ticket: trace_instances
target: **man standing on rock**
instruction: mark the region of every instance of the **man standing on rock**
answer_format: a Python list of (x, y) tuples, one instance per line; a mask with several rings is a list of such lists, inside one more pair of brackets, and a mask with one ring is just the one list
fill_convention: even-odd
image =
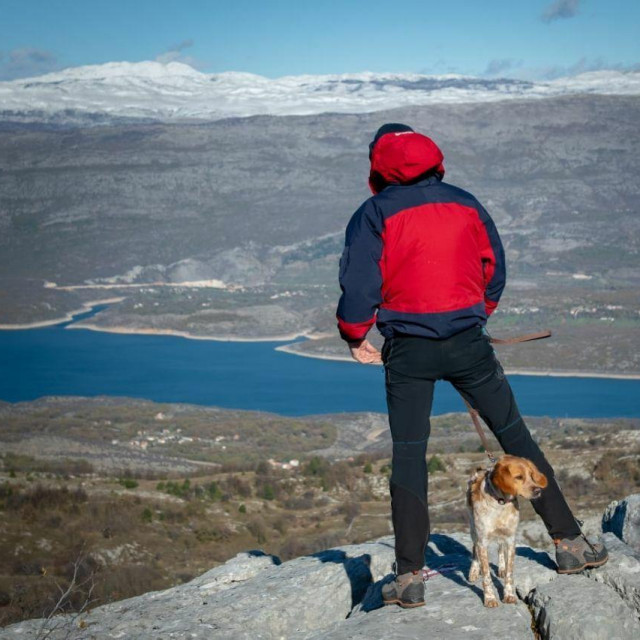
[[(548, 487), (531, 503), (544, 522), (556, 546), (556, 561), (560, 573), (574, 573), (606, 563), (608, 555), (603, 545), (592, 543), (583, 535), (555, 479), (555, 473), (523, 422), (508, 381), (483, 329), (490, 315), (496, 308), (505, 285), (505, 258), (500, 238), (490, 215), (471, 194), (444, 182), (443, 153), (431, 139), (402, 124), (392, 123), (381, 126), (369, 147), (371, 164), (369, 182), (373, 195), (355, 213), (347, 226), (345, 247), (340, 263), (341, 296), (337, 313), (340, 336), (347, 341), (353, 358), (363, 364), (385, 363), (387, 401), (393, 445), (392, 472), (390, 482), (392, 519), (395, 534), (396, 578), (382, 588), (384, 603), (412, 607), (424, 605), (424, 586), (421, 573), (429, 531), (426, 453), (435, 380), (448, 380), (485, 421), (506, 453), (530, 459), (548, 477)], [(365, 339), (374, 322), (385, 339), (381, 353)]]

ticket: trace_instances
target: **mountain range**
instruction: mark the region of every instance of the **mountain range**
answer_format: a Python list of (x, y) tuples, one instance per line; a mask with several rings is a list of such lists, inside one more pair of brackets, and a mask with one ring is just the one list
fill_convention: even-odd
[(273, 79), (249, 73), (230, 72), (206, 74), (180, 62), (114, 62), (105, 64), (72, 68), (38, 77), (0, 82), (0, 121), (45, 122), (64, 124), (77, 123), (91, 124), (129, 120), (179, 121), (188, 120), (207, 120), (264, 114), (281, 115), (306, 115), (322, 113), (361, 113), (415, 105), (491, 102), (509, 99), (542, 98), (575, 94), (640, 95), (640, 72), (596, 71), (545, 82), (537, 82), (507, 78), (487, 78), (450, 74), (433, 76), (413, 73), (368, 73), (288, 76)]

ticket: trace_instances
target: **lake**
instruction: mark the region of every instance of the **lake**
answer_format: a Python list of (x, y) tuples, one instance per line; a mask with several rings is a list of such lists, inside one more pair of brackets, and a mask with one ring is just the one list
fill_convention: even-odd
[[(278, 342), (217, 342), (158, 335), (114, 334), (81, 329), (65, 330), (66, 323), (37, 329), (0, 331), (0, 399), (11, 402), (26, 401), (49, 395), (95, 396), (100, 395), (137, 397), (162, 402), (181, 402), (240, 409), (269, 411), (289, 416), (358, 411), (385, 412), (383, 368), (352, 363), (305, 358), (277, 351)], [(640, 417), (640, 380), (632, 380), (511, 375), (510, 380), (522, 412), (527, 415), (561, 417)], [(447, 382), (439, 382), (436, 388), (434, 414), (465, 410), (461, 399)], [(96, 307), (90, 312), (75, 316), (74, 321), (93, 315), (102, 307)]]

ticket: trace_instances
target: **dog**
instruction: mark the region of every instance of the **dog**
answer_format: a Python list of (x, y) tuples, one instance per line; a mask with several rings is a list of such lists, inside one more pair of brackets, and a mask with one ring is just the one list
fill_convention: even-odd
[(513, 604), (517, 601), (514, 590), (513, 579), (513, 570), (515, 554), (515, 536), (519, 520), (519, 507), (517, 498), (536, 499), (547, 485), (547, 479), (532, 462), (524, 458), (504, 454), (491, 468), (477, 470), (468, 481), (467, 498), (467, 506), (470, 516), (470, 525), (473, 544), (473, 557), (469, 573), (469, 582), (476, 582), (481, 571), (483, 580), (484, 603), (485, 607), (498, 607), (498, 601), (494, 593), (490, 572), (488, 554), (488, 545), (495, 540), (498, 544), (498, 576), (504, 579), (504, 589), (503, 602)]

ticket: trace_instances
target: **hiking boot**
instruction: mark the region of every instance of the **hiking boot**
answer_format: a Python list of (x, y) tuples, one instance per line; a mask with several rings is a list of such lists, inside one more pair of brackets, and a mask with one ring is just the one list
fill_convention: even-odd
[(604, 565), (608, 559), (608, 553), (606, 547), (601, 543), (591, 543), (583, 533), (572, 539), (554, 539), (554, 543), (556, 548), (556, 553), (557, 573), (564, 574), (578, 573), (588, 568)]
[(422, 575), (422, 571), (414, 571), (395, 576), (395, 580), (382, 586), (382, 596), (384, 605), (397, 604), (404, 608), (411, 608), (424, 606), (424, 584)]

